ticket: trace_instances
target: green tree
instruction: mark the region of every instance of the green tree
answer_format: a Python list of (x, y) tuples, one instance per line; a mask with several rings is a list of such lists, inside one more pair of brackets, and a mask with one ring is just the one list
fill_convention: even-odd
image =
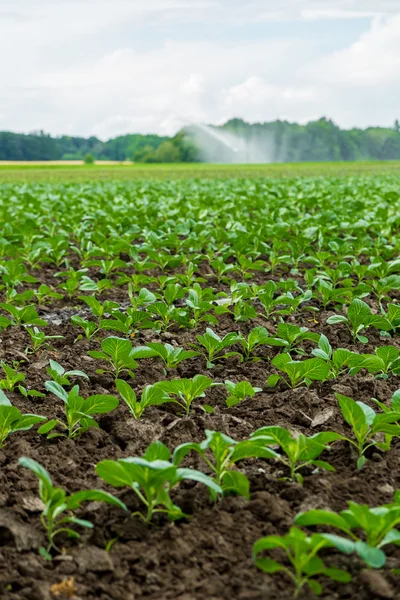
[(92, 154), (88, 153), (84, 156), (84, 164), (87, 165), (91, 165), (95, 163), (94, 158)]

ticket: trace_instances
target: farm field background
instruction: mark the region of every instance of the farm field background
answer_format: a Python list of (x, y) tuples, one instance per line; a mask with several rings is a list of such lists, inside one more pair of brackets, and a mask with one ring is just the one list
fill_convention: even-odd
[(177, 164), (144, 164), (114, 163), (101, 161), (89, 166), (70, 161), (36, 162), (0, 162), (0, 182), (25, 181), (49, 181), (54, 182), (85, 181), (147, 179), (215, 178), (270, 177), (274, 178), (304, 176), (344, 176), (382, 174), (400, 174), (400, 161), (339, 162), (323, 163), (282, 163), (262, 165), (258, 164), (209, 164), (205, 163)]
[[(87, 600), (204, 600), (287, 600), (293, 597), (294, 583), (284, 570), (291, 566), (279, 545), (291, 529), (298, 545), (316, 542), (321, 549), (297, 582), (299, 598), (354, 599), (399, 598), (400, 446), (400, 357), (399, 162), (307, 165), (228, 165), (77, 167), (0, 167), (0, 443), (0, 555), (0, 593), (5, 600), (68, 598)], [(258, 555), (254, 543), (265, 536), (279, 536), (266, 542)], [(350, 517), (338, 516), (352, 501)], [(77, 519), (52, 525), (64, 516)]]

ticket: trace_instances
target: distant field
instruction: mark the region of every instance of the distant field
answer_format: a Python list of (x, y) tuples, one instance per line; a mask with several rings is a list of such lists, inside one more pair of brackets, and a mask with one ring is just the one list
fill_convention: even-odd
[(119, 163), (111, 161), (100, 161), (96, 164), (88, 166), (79, 161), (19, 162), (0, 162), (0, 182), (15, 181), (80, 181), (103, 180), (158, 179), (192, 178), (269, 177), (324, 176), (324, 175), (339, 176), (378, 174), (400, 174), (400, 161), (390, 161), (314, 163), (256, 164), (246, 164), (242, 165), (234, 164), (145, 164)]

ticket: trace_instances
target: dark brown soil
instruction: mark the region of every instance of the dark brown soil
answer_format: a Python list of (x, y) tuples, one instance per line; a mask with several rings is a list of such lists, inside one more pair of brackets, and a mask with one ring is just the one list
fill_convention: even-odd
[[(84, 600), (285, 600), (292, 597), (292, 587), (284, 576), (267, 576), (252, 565), (252, 544), (262, 535), (286, 533), (299, 511), (320, 507), (341, 511), (350, 500), (375, 506), (390, 502), (400, 485), (400, 444), (395, 442), (388, 455), (373, 451), (363, 470), (358, 473), (355, 459), (348, 444), (338, 442), (325, 457), (337, 470), (333, 473), (304, 471), (304, 486), (284, 481), (285, 471), (272, 461), (250, 460), (238, 465), (251, 481), (251, 498), (227, 497), (216, 505), (210, 503), (207, 491), (199, 484), (183, 484), (173, 499), (191, 518), (175, 523), (159, 520), (147, 528), (138, 518), (125, 516), (121, 511), (95, 503), (87, 504), (77, 515), (94, 522), (94, 530), (83, 531), (80, 541), (62, 540), (63, 553), (48, 563), (38, 555), (38, 549), (45, 541), (39, 517), (37, 481), (31, 473), (18, 466), (18, 457), (29, 456), (43, 464), (57, 484), (70, 492), (103, 486), (93, 467), (101, 460), (141, 454), (152, 441), (160, 440), (171, 449), (182, 442), (203, 440), (205, 429), (219, 430), (240, 441), (262, 425), (278, 424), (309, 435), (326, 429), (349, 434), (337, 406), (335, 391), (368, 403), (372, 396), (386, 403), (400, 383), (394, 376), (384, 381), (365, 373), (293, 390), (281, 386), (273, 390), (266, 389), (266, 379), (273, 371), (269, 360), (278, 350), (264, 348), (258, 353), (262, 361), (242, 363), (236, 358), (227, 359), (208, 372), (202, 357), (186, 361), (165, 376), (171, 378), (206, 373), (218, 382), (247, 380), (265, 391), (233, 408), (225, 407), (226, 392), (222, 386), (207, 391), (205, 402), (216, 408), (214, 414), (207, 414), (195, 400), (189, 418), (180, 417), (172, 404), (147, 409), (140, 421), (135, 421), (123, 403), (112, 413), (99, 419), (101, 429), (92, 429), (76, 440), (58, 439), (48, 441), (34, 430), (13, 434), (0, 454), (0, 591), (2, 600), (50, 600), (57, 597), (49, 588), (73, 577), (76, 598)], [(49, 358), (53, 358), (67, 369), (81, 368), (89, 375), (89, 382), (76, 379), (84, 396), (96, 393), (116, 393), (112, 376), (95, 374), (100, 362), (88, 357), (87, 350), (100, 348), (99, 340), (73, 342), (80, 331), (69, 323), (70, 315), (85, 310), (81, 304), (57, 301), (40, 314), (53, 323), (43, 330), (65, 337), (54, 342), (55, 351), (24, 356), (30, 338), (24, 329), (8, 328), (1, 333), (0, 358), (8, 363), (20, 361), (19, 369), (26, 374), (26, 387), (43, 392)], [(387, 568), (379, 572), (366, 572), (358, 559), (330, 552), (327, 563), (348, 569), (353, 575), (352, 583), (346, 585), (324, 580), (324, 599), (370, 600), (374, 598), (400, 598), (400, 580), (389, 570), (399, 564), (400, 551), (389, 547)], [(344, 326), (329, 327), (324, 324), (330, 313), (309, 313), (303, 310), (289, 320), (326, 334), (333, 346), (355, 348)], [(17, 393), (8, 393), (10, 401), (21, 410), (53, 417), (63, 417), (62, 403), (53, 396), (27, 399)], [(151, 331), (144, 331), (133, 340), (134, 345), (159, 340), (186, 347), (206, 328), (203, 324), (197, 331), (175, 330), (160, 336)], [(152, 359), (141, 361), (132, 384), (138, 394), (145, 385), (165, 378), (160, 362)], [(215, 330), (222, 334), (239, 330), (245, 333), (257, 325), (264, 325), (273, 332), (277, 324), (262, 319), (244, 324), (235, 323), (230, 317), (223, 316)], [(368, 346), (358, 345), (358, 351), (371, 352), (378, 346), (389, 342), (370, 330)], [(126, 289), (117, 288), (103, 297), (126, 300)], [(116, 493), (134, 510), (135, 501), (130, 490)], [(202, 468), (200, 461), (190, 454), (186, 464)], [(51, 269), (40, 274), (47, 283), (53, 283)], [(313, 598), (311, 592), (304, 591), (301, 598)], [(313, 345), (307, 341), (304, 348), (310, 350)], [(108, 332), (99, 337), (119, 334)]]

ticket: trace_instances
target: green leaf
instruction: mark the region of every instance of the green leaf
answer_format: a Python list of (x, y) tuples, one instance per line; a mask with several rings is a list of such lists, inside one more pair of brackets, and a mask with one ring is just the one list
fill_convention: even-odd
[(345, 316), (339, 315), (335, 315), (330, 317), (326, 320), (327, 324), (335, 324), (339, 323), (348, 322), (348, 320)]
[(316, 596), (320, 596), (322, 593), (323, 589), (321, 584), (315, 580), (309, 579), (307, 581), (307, 585)]
[(301, 513), (298, 514), (295, 518), (295, 524), (306, 527), (310, 526), (323, 525), (335, 527), (343, 531), (348, 532), (349, 528), (347, 521), (340, 515), (332, 511), (320, 510), (316, 509)]
[(122, 464), (117, 461), (109, 460), (105, 460), (98, 463), (95, 468), (97, 475), (111, 485), (115, 487), (120, 487), (131, 486), (132, 482), (132, 479), (128, 472), (125, 469)]
[(227, 471), (224, 476), (222, 482), (223, 492), (233, 492), (238, 495), (245, 497), (248, 500), (250, 496), (250, 484), (248, 478), (244, 474), (237, 471)]
[(46, 434), (57, 426), (58, 422), (58, 420), (54, 419), (49, 421), (48, 421), (38, 429), (38, 433), (41, 434)]
[(45, 384), (45, 388), (50, 392), (65, 402), (68, 402), (68, 394), (61, 385), (54, 381), (46, 381)]
[(363, 559), (368, 566), (379, 569), (385, 565), (386, 561), (386, 557), (384, 552), (378, 548), (371, 547), (363, 541), (359, 541), (355, 543), (355, 550), (358, 555)]
[(275, 387), (281, 378), (280, 375), (276, 374), (272, 374), (268, 377), (267, 382), (267, 386), (270, 387)]
[(11, 403), (3, 391), (0, 388), (0, 406), (12, 406)]
[(84, 412), (89, 415), (96, 414), (104, 414), (110, 412), (116, 408), (119, 404), (119, 400), (115, 396), (107, 395), (94, 395), (89, 397), (84, 401), (83, 408)]
[(283, 570), (283, 566), (278, 563), (278, 562), (268, 558), (257, 558), (255, 561), (255, 565), (261, 570), (266, 573), (275, 573)]
[(363, 425), (367, 424), (366, 416), (364, 412), (357, 402), (350, 398), (342, 395), (338, 393), (335, 393), (336, 399), (337, 397), (344, 418), (347, 423), (357, 431)]
[[(334, 534), (329, 534), (323, 533), (319, 534), (328, 541), (341, 552), (347, 554), (351, 554), (355, 552), (355, 542), (351, 540), (342, 537)], [(329, 523), (324, 523), (325, 525), (329, 525)]]
[(123, 380), (118, 379), (114, 382), (119, 393), (124, 401), (128, 406), (131, 410), (132, 414), (134, 412), (137, 401), (135, 392), (129, 384)]
[(49, 474), (45, 468), (39, 463), (33, 459), (26, 457), (21, 457), (18, 462), (22, 466), (32, 471), (39, 479), (42, 483), (47, 493), (47, 496), (50, 497), (53, 489), (52, 481)]
[(102, 490), (88, 490), (86, 491), (81, 491), (70, 495), (67, 499), (67, 505), (69, 510), (74, 510), (80, 507), (83, 501), (84, 502), (90, 501), (103, 502), (119, 507), (126, 511), (128, 510), (125, 504), (117, 498), (111, 494)]
[(196, 481), (201, 483), (205, 485), (210, 489), (218, 494), (222, 494), (222, 489), (212, 478), (197, 470), (186, 468), (177, 468), (177, 475), (179, 479), (187, 479)]
[(301, 373), (304, 378), (323, 381), (328, 377), (330, 369), (328, 364), (324, 361), (318, 358), (314, 358), (312, 359), (308, 359), (300, 363), (301, 365)]

